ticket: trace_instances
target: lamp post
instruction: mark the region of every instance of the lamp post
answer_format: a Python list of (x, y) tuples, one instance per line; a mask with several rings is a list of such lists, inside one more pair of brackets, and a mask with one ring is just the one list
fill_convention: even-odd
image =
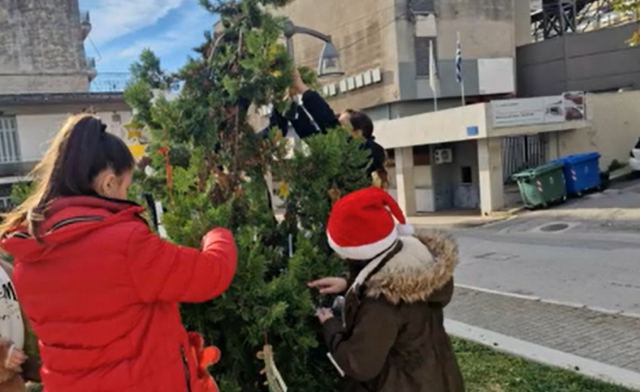
[(341, 68), (339, 52), (333, 43), (330, 36), (309, 28), (294, 25), (292, 21), (286, 20), (284, 28), (284, 34), (286, 38), (286, 44), (289, 55), (293, 60), (295, 59), (294, 55), (293, 36), (296, 34), (302, 34), (312, 36), (325, 42), (322, 50), (320, 54), (317, 71), (318, 77), (335, 76), (339, 76), (344, 74)]

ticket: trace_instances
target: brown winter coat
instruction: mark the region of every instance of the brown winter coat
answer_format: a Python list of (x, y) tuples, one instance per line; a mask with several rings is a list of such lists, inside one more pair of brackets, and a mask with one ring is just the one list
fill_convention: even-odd
[(379, 262), (378, 267), (372, 270), (362, 269), (346, 296), (343, 322), (334, 317), (323, 324), (325, 337), (335, 361), (345, 374), (345, 392), (455, 392), (464, 391), (463, 380), (449, 339), (443, 327), (443, 308), (450, 302), (453, 292), (453, 272), (458, 260), (457, 247), (453, 240), (441, 233), (434, 233), (420, 238), (404, 237), (389, 251), (370, 263)]

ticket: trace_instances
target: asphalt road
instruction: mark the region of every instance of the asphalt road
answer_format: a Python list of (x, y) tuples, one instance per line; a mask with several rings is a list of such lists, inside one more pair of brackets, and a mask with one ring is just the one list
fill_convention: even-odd
[(461, 262), (456, 274), (457, 283), (502, 292), (539, 297), (543, 299), (575, 304), (617, 312), (640, 314), (640, 217), (640, 182), (635, 181), (602, 194), (595, 194), (558, 209), (526, 214), (515, 219), (481, 228), (454, 231), (460, 246)]

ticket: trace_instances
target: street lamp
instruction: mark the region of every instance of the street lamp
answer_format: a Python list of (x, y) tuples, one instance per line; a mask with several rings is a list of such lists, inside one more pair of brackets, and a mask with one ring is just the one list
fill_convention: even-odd
[(284, 28), (284, 33), (287, 40), (287, 49), (291, 58), (294, 59), (293, 35), (298, 34), (303, 34), (311, 36), (321, 40), (325, 42), (319, 58), (317, 72), (319, 77), (336, 76), (344, 75), (341, 66), (339, 52), (333, 43), (330, 36), (309, 28), (294, 25), (292, 21), (286, 20)]

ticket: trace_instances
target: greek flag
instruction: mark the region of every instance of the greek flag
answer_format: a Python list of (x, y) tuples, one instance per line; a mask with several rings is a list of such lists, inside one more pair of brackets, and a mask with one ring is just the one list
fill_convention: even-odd
[(462, 49), (460, 37), (460, 36), (459, 32), (457, 36), (456, 53), (455, 63), (456, 73), (456, 79), (459, 84), (463, 83), (462, 66)]

